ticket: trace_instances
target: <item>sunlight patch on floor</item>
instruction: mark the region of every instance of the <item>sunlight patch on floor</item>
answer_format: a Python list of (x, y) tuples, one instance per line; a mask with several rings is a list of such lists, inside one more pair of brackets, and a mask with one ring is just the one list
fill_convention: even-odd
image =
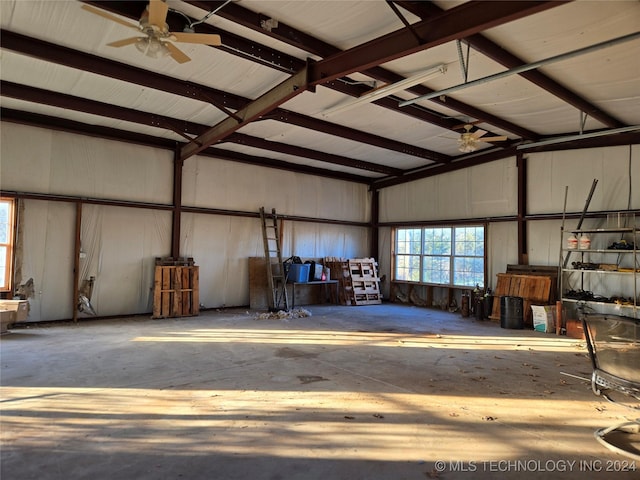
[[(129, 451), (148, 454), (197, 455), (226, 454), (406, 461), (430, 457), (456, 460), (491, 459), (494, 451), (500, 451), (503, 459), (506, 445), (513, 456), (525, 456), (541, 436), (538, 431), (551, 430), (560, 444), (571, 445), (584, 437), (584, 427), (588, 425), (586, 412), (594, 411), (590, 401), (554, 401), (552, 396), (538, 400), (499, 398), (480, 398), (462, 396), (320, 391), (166, 390), (123, 388), (48, 388), (10, 387), (2, 389), (3, 442), (10, 442), (11, 446), (34, 447), (63, 452), (89, 448), (103, 453)], [(473, 449), (452, 447), (465, 445), (472, 434), (474, 439)], [(447, 442), (438, 442), (444, 436)]]
[(132, 340), (136, 342), (156, 342), (179, 343), (184, 342), (258, 344), (336, 345), (349, 346), (361, 345), (366, 346), (401, 346), (411, 348), (462, 349), (469, 350), (520, 350), (524, 349), (553, 352), (573, 352), (584, 348), (584, 342), (574, 339), (549, 335), (545, 337), (513, 336), (489, 336), (442, 334), (363, 332), (287, 330), (233, 329), (197, 329), (181, 332), (168, 332), (164, 335), (150, 336), (139, 336)]

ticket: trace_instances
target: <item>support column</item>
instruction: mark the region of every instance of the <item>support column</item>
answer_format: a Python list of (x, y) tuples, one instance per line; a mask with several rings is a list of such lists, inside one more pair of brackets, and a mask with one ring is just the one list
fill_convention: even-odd
[(371, 227), (370, 256), (378, 261), (379, 251), (379, 190), (373, 188), (372, 193), (371, 216)]
[(72, 318), (74, 322), (78, 321), (79, 286), (80, 264), (81, 240), (82, 209), (82, 202), (76, 202), (75, 235), (74, 252), (73, 275), (73, 291)]
[(526, 219), (527, 209), (527, 176), (528, 164), (527, 159), (521, 151), (516, 156), (517, 168), (517, 188), (518, 194), (517, 205), (518, 241), (517, 239), (518, 249), (518, 264), (523, 265), (528, 265), (527, 225)]
[(184, 160), (181, 159), (180, 153), (180, 149), (177, 146), (174, 153), (173, 197), (172, 233), (171, 240), (171, 257), (176, 258), (180, 257), (181, 220), (182, 206), (182, 181)]

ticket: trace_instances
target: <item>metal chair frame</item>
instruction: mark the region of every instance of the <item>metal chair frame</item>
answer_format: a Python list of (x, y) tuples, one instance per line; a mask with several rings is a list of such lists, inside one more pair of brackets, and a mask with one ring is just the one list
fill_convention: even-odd
[[(591, 383), (593, 393), (613, 403), (619, 403), (612, 399), (610, 392), (619, 392), (634, 401), (640, 401), (640, 364), (633, 364), (632, 358), (630, 367), (638, 369), (638, 378), (624, 378), (615, 370), (615, 366), (608, 364), (597, 356), (600, 349), (597, 343), (612, 344), (625, 347), (619, 351), (630, 356), (640, 355), (640, 320), (628, 317), (614, 315), (594, 314), (583, 314), (582, 319), (586, 342), (593, 368)], [(626, 421), (609, 427), (597, 429), (594, 433), (596, 440), (609, 449), (620, 454), (640, 461), (640, 451), (632, 448), (625, 448), (614, 444), (609, 440), (608, 435), (616, 431), (633, 434), (640, 434), (640, 417), (634, 420)], [(610, 324), (610, 332), (598, 332), (598, 328)], [(640, 410), (640, 405), (631, 407), (632, 406), (624, 405), (636, 411)], [(618, 335), (608, 334), (616, 330), (620, 331)], [(603, 342), (604, 337), (609, 342)]]

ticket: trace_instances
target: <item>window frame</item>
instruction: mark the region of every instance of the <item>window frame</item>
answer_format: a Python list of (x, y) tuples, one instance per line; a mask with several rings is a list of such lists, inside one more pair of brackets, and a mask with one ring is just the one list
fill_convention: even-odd
[[(484, 289), (487, 284), (487, 223), (473, 223), (421, 225), (409, 225), (397, 226), (392, 229), (391, 272), (392, 281), (398, 283), (407, 283), (417, 285), (426, 285), (449, 288), (470, 289), (477, 283)], [(483, 228), (483, 250), (482, 255), (468, 255), (461, 253), (457, 254), (455, 249), (456, 241), (456, 231), (470, 228)], [(483, 280), (470, 285), (455, 284), (455, 277), (454, 266), (457, 260), (470, 259), (482, 259), (483, 271)], [(448, 262), (447, 272), (449, 277), (447, 282), (425, 281), (425, 259), (429, 257), (446, 257)], [(434, 231), (440, 229), (450, 231), (450, 247), (442, 253), (425, 252), (425, 231)], [(397, 279), (398, 256), (410, 256), (419, 257), (419, 280)], [(420, 230), (420, 253), (407, 253), (401, 250), (398, 240), (398, 233), (403, 230)]]
[(6, 293), (12, 291), (13, 281), (13, 262), (15, 246), (16, 212), (17, 203), (14, 198), (6, 197), (0, 197), (0, 203), (9, 205), (9, 208), (7, 222), (7, 242), (3, 242), (3, 238), (0, 237), (0, 247), (5, 247), (6, 249), (5, 255), (4, 282), (0, 283), (0, 292)]

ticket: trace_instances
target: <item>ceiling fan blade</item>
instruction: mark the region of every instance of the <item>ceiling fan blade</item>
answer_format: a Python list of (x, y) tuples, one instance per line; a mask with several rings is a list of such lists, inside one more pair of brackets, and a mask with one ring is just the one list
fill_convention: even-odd
[(120, 18), (105, 11), (89, 5), (83, 4), (81, 8), (107, 19), (120, 24), (124, 26), (138, 30), (138, 26), (130, 23)]
[(172, 58), (177, 62), (182, 64), (187, 62), (191, 60), (187, 55), (170, 42), (163, 42), (169, 51)]
[(509, 138), (506, 136), (494, 136), (492, 137), (488, 137), (477, 139), (480, 141), (484, 142), (503, 141), (507, 140)]
[(184, 43), (204, 44), (208, 45), (219, 46), (222, 44), (220, 35), (214, 34), (188, 33), (180, 32), (170, 32), (170, 35), (174, 37), (176, 41)]
[(107, 46), (116, 47), (121, 47), (136, 43), (138, 40), (146, 37), (132, 37), (128, 38), (109, 43), (108, 42)]
[(157, 26), (161, 28), (166, 24), (166, 19), (168, 12), (168, 5), (162, 0), (150, 0), (148, 8), (148, 20), (149, 24)]
[(478, 139), (487, 133), (488, 132), (480, 129), (473, 132), (471, 132), (471, 136), (475, 139)]

